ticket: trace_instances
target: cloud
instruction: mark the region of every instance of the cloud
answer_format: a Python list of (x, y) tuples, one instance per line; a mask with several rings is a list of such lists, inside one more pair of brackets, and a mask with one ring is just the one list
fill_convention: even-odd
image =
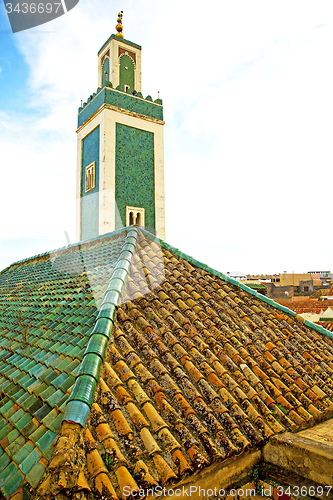
[[(81, 2), (68, 14), (52, 22), (53, 33), (23, 32), (15, 39), (22, 57), (16, 64), (27, 64), (24, 103), (0, 113), (1, 155), (5, 185), (14, 187), (2, 197), (3, 237), (13, 244), (17, 236), (29, 238), (48, 249), (48, 242), (64, 244), (64, 229), (74, 241), (76, 154), (76, 113), (81, 100), (85, 100), (97, 87), (97, 52), (114, 29), (118, 10), (124, 10), (124, 37), (142, 45), (143, 94), (156, 97), (159, 90), (164, 101), (165, 127), (166, 224), (167, 241), (222, 271), (263, 272), (323, 267), (330, 269), (330, 257), (324, 237), (329, 226), (329, 197), (324, 189), (332, 183), (332, 153), (331, 149), (333, 101), (331, 91), (333, 81), (329, 62), (332, 58), (332, 4), (319, 0), (312, 6), (300, 1), (273, 4), (263, 0), (228, 2), (207, 0), (204, 11), (194, 7), (192, 2), (141, 0), (135, 3), (130, 0), (118, 1), (105, 14), (105, 0), (97, 0), (93, 3)], [(26, 254), (33, 250), (28, 244)]]

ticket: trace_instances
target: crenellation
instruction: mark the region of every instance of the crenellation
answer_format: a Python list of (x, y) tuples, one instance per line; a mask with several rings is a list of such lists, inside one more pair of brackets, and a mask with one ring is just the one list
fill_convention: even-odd
[(152, 99), (151, 94), (144, 98), (142, 93), (132, 89), (125, 91), (122, 85), (119, 85), (114, 89), (111, 81), (107, 80), (103, 88), (99, 87), (97, 89), (94, 93), (89, 96), (87, 100), (83, 103), (81, 107), (78, 108), (78, 113), (80, 113), (104, 88), (112, 89), (125, 94), (131, 97), (136, 97), (143, 100), (151, 102), (158, 105), (163, 106), (163, 102), (162, 99), (158, 98), (154, 100)]

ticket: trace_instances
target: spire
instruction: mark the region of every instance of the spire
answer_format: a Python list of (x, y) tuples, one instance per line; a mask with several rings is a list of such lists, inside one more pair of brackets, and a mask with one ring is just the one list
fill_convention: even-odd
[(123, 11), (120, 11), (118, 14), (116, 29), (118, 33), (117, 34), (118, 37), (124, 38), (124, 36), (122, 32), (123, 30), (122, 19), (123, 15)]

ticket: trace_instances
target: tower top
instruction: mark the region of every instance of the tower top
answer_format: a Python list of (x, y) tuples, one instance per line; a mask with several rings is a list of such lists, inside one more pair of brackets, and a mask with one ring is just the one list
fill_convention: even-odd
[(164, 166), (163, 139), (163, 111), (162, 100), (158, 98), (154, 101), (150, 95), (144, 98), (141, 87), (141, 46), (123, 38), (122, 11), (120, 11), (117, 18), (116, 33), (111, 35), (98, 52), (98, 88), (79, 109), (78, 120), (77, 207), (77, 221), (76, 232), (78, 240), (85, 240), (130, 225), (135, 225), (147, 227), (165, 240)]
[(118, 14), (116, 29), (118, 33), (117, 34), (118, 37), (124, 38), (124, 36), (122, 32), (123, 30), (122, 19), (123, 15), (123, 11), (120, 11)]

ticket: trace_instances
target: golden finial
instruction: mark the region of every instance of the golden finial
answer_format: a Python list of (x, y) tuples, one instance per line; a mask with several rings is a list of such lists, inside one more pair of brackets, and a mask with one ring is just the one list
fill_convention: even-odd
[(122, 32), (123, 30), (122, 19), (123, 15), (123, 11), (120, 11), (118, 14), (116, 29), (118, 33), (117, 34), (118, 37), (124, 38), (124, 36)]

